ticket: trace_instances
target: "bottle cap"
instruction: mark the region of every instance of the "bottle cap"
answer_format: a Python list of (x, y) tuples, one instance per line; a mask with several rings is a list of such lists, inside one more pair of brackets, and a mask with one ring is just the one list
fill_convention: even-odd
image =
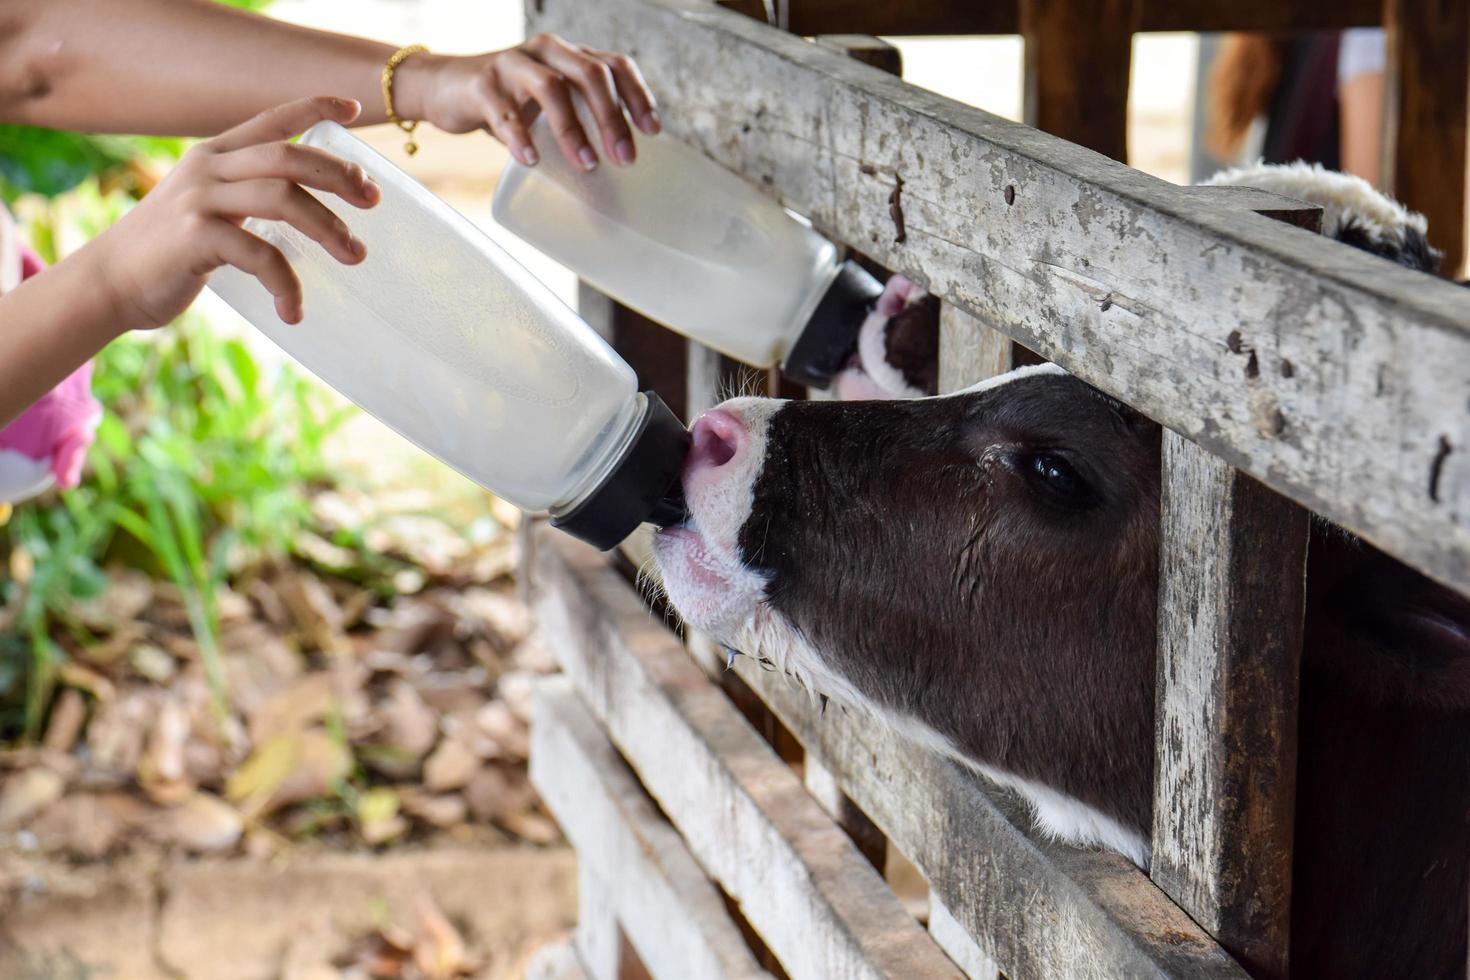
[(848, 259), (843, 264), (788, 354), (782, 366), (783, 375), (797, 383), (825, 389), (855, 348), (862, 324), (869, 310), (883, 292), (883, 284), (854, 262)]
[(643, 417), (627, 451), (601, 484), (571, 510), (551, 513), (552, 525), (605, 551), (617, 545), (645, 521), (661, 526), (679, 523), (687, 516), (680, 477), (691, 442), (687, 429), (655, 392), (644, 392), (647, 404)]

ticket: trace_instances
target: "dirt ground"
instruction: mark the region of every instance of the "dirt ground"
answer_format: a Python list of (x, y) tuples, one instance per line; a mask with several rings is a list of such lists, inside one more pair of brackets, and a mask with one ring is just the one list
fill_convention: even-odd
[(425, 900), (445, 918), (464, 943), (465, 977), (502, 978), (518, 976), (530, 952), (565, 933), (575, 917), (575, 857), (565, 847), (496, 846), (472, 841), (448, 841), (380, 854), (297, 851), (277, 860), (257, 861), (246, 858), (175, 860), (156, 854), (135, 854), (115, 863), (69, 866), (7, 854), (0, 879), (0, 975), (11, 980), (79, 980), (109, 977), (146, 980), (210, 977), (220, 980), (315, 980), (369, 974), (362, 965), (376, 955), (384, 933), (401, 932), (410, 942), (427, 933), (427, 956), (442, 956), (452, 940), (424, 922)]

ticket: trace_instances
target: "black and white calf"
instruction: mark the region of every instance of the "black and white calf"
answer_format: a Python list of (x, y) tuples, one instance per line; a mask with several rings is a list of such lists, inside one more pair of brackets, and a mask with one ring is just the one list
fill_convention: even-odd
[[(1437, 274), (1442, 255), (1428, 243), (1426, 218), (1381, 193), (1360, 178), (1301, 162), (1292, 164), (1261, 164), (1222, 171), (1202, 183), (1207, 186), (1251, 187), (1320, 206), (1323, 210), (1322, 234), (1415, 270)], [(857, 349), (833, 384), (838, 397), (849, 401), (879, 398), (916, 398), (937, 393), (939, 330), (938, 304), (932, 296), (903, 276), (893, 276), (861, 327)]]
[[(1158, 425), (1053, 366), (1026, 367), (947, 397), (916, 397), (934, 386), (914, 364), (937, 351), (937, 320), (914, 303), (921, 291), (896, 277), (866, 326), (858, 360), (877, 370), (852, 369), (844, 395), (904, 399), (810, 403), (736, 398), (698, 419), (683, 480), (692, 519), (659, 535), (654, 548), (666, 591), (684, 618), (739, 651), (769, 659), (799, 681), (1016, 791), (1030, 803), (1037, 826), (1070, 843), (1108, 848), (1148, 865), (1153, 779), (1160, 435)], [(1465, 976), (1470, 890), (1470, 603), (1324, 522), (1312, 528), (1301, 692), (1291, 962), (1298, 977)], [(1414, 268), (1433, 272), (1439, 259), (1425, 240), (1423, 221), (1354, 178), (1302, 166), (1256, 168), (1219, 175), (1215, 182), (1251, 185), (1324, 205), (1324, 232)]]
[[(1148, 865), (1154, 755), (1155, 629), (1159, 537), (1159, 429), (1154, 423), (1053, 366), (1023, 368), (955, 395), (911, 400), (818, 403), (736, 398), (698, 419), (684, 481), (691, 521), (660, 533), (654, 548), (666, 593), (684, 618), (742, 653), (768, 658), (801, 682), (1012, 789), (1030, 802), (1037, 825), (1064, 841), (1116, 850)], [(1464, 976), (1470, 863), (1470, 603), (1325, 523), (1313, 529), (1301, 697), (1291, 962), (1300, 977)]]

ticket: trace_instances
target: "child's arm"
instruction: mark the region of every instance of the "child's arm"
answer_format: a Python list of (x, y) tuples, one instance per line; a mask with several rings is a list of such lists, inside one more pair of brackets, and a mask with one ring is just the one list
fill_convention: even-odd
[[(0, 0), (0, 119), (79, 131), (213, 135), (271, 106), (323, 91), (357, 99), (364, 108), (360, 124), (386, 121), (379, 76), (394, 47), (377, 42), (298, 27), (202, 0)], [(536, 159), (526, 127), (539, 109), (548, 115), (562, 152), (574, 166), (595, 166), (596, 154), (572, 111), (571, 92), (580, 92), (597, 120), (607, 156), (621, 163), (632, 162), (633, 146), (620, 102), (644, 132), (657, 133), (659, 125), (651, 96), (635, 65), (623, 56), (574, 46), (544, 34), (508, 50), (466, 58), (419, 54), (407, 58), (395, 72), (395, 108), (404, 119), (424, 119), (449, 132), (490, 131), (528, 166)]]
[(312, 98), (277, 107), (191, 149), (166, 179), (118, 223), (72, 256), (0, 296), (0, 427), (4, 426), (114, 338), (129, 329), (162, 326), (180, 314), (201, 291), (210, 272), (227, 263), (257, 277), (275, 297), (277, 314), (288, 324), (300, 321), (302, 314), (301, 284), (280, 250), (240, 227), (245, 217), (256, 216), (288, 222), (344, 264), (359, 263), (367, 251), (335, 214), (302, 188), (307, 186), (330, 193), (361, 209), (375, 205), (381, 193), (359, 168), (314, 148), (283, 142), (322, 119), (351, 124), (360, 108), (346, 99)]

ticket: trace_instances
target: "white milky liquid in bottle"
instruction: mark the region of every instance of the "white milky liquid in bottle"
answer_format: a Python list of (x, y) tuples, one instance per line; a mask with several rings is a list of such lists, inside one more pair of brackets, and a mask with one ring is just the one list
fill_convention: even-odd
[[(882, 288), (861, 268), (842, 261), (838, 248), (750, 184), (671, 136), (635, 134), (638, 162), (624, 168), (605, 158), (591, 174), (574, 168), (562, 156), (544, 115), (531, 129), (542, 160), (532, 168), (513, 161), (503, 173), (494, 198), (493, 215), (499, 223), (620, 302), (731, 357), (756, 366), (780, 365), (797, 380), (822, 386), (839, 366), (840, 355), (852, 348), (866, 309)], [(596, 125), (579, 103), (583, 126), (596, 142)]]
[(251, 218), (244, 227), (282, 250), (302, 281), (304, 304), (303, 322), (289, 326), (278, 319), (271, 296), (256, 279), (228, 266), (211, 275), (210, 288), (314, 374), (406, 438), (491, 491), (528, 511), (547, 511), (572, 523), (567, 529), (606, 548), (654, 512), (681, 465), (683, 430), (657, 397), (637, 390), (635, 373), (585, 322), (479, 229), (394, 165), (335, 123), (322, 122), (307, 132), (300, 141), (362, 166), (383, 190), (378, 206), (363, 211), (313, 190), (367, 246), (367, 258), (356, 266), (342, 265), (315, 243), (285, 223)]

